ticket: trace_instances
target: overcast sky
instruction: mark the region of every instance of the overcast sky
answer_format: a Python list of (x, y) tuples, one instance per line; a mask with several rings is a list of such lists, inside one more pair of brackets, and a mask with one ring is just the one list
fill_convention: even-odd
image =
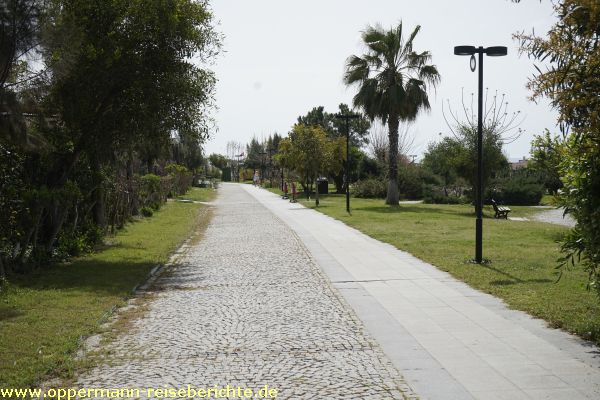
[(215, 116), (218, 130), (206, 145), (206, 153), (224, 153), (227, 142), (233, 140), (246, 143), (254, 136), (260, 138), (276, 132), (286, 136), (297, 117), (322, 104), (327, 112), (336, 112), (339, 102), (350, 104), (356, 88), (346, 88), (342, 81), (346, 57), (363, 54), (360, 33), (369, 24), (380, 24), (387, 29), (402, 19), (405, 32), (410, 32), (418, 23), (422, 28), (413, 45), (416, 51), (430, 50), (442, 79), (436, 90), (430, 92), (431, 111), (420, 115), (409, 131), (416, 138), (412, 153), (421, 155), (429, 143), (451, 133), (442, 116), (442, 104), (449, 100), (454, 109), (460, 106), (461, 88), (467, 96), (477, 91), (477, 74), (469, 70), (469, 57), (453, 56), (454, 45), (508, 46), (508, 57), (484, 58), (484, 87), (507, 95), (509, 112), (520, 111), (527, 118), (520, 126), (524, 131), (519, 140), (505, 146), (506, 154), (515, 159), (528, 155), (531, 138), (547, 128), (555, 131), (556, 114), (545, 101), (536, 104), (528, 100), (527, 78), (535, 71), (531, 60), (518, 54), (518, 44), (511, 35), (522, 30), (544, 34), (555, 21), (550, 1), (526, 0), (516, 5), (507, 0), (272, 0), (213, 0), (212, 5), (219, 31), (225, 36), (224, 51), (212, 67), (218, 79), (216, 100), (219, 109)]

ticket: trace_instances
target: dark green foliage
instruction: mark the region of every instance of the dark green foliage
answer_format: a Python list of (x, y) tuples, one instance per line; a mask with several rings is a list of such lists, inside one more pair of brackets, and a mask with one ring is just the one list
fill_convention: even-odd
[[(25, 270), (89, 250), (107, 232), (120, 228), (144, 207), (159, 208), (169, 194), (180, 195), (186, 191), (192, 180), (190, 169), (201, 165), (201, 144), (207, 135), (209, 119), (206, 113), (213, 105), (214, 75), (193, 60), (208, 61), (220, 47), (219, 37), (212, 29), (212, 17), (207, 3), (184, 0), (161, 2), (142, 0), (125, 1), (61, 0), (44, 1), (11, 0), (0, 8), (0, 277), (11, 270)], [(14, 54), (27, 52), (33, 46), (47, 70), (23, 84), (16, 81), (29, 75), (26, 62)], [(16, 23), (21, 27), (16, 31), (8, 29)], [(22, 117), (24, 112), (28, 113), (26, 124)]]
[(244, 163), (247, 168), (255, 169), (259, 170), (265, 166), (267, 160), (266, 147), (265, 143), (260, 143), (256, 137), (253, 137), (246, 147), (246, 158)]
[(363, 155), (360, 159), (358, 163), (357, 174), (359, 179), (367, 177), (378, 177), (383, 175), (384, 171), (384, 166), (380, 164), (378, 160), (368, 155), (363, 153)]
[(444, 187), (438, 185), (430, 184), (424, 184), (423, 187), (423, 197), (424, 203), (431, 204), (465, 204), (470, 200), (465, 196), (458, 196), (455, 192), (449, 191)]
[[(459, 125), (457, 129), (457, 137), (445, 137), (442, 141), (430, 144), (422, 162), (423, 168), (440, 177), (444, 186), (449, 186), (456, 182), (457, 178), (462, 178), (475, 188), (477, 175), (477, 158), (476, 153), (477, 141), (477, 133), (467, 125)], [(483, 136), (484, 170), (483, 168), (484, 188), (489, 184), (491, 178), (506, 171), (508, 167), (508, 161), (502, 151), (502, 138), (495, 132), (484, 129)]]
[[(318, 126), (322, 128), (330, 139), (346, 138), (346, 123), (343, 119), (336, 118), (336, 115), (346, 115), (352, 113), (348, 105), (341, 103), (337, 113), (332, 113), (326, 112), (323, 106), (316, 107), (303, 116), (299, 116), (297, 120), (299, 124), (310, 126)], [(360, 118), (349, 120), (348, 125), (350, 132), (350, 182), (354, 182), (365, 177), (361, 170), (359, 165), (364, 156), (360, 148), (368, 143), (368, 135), (371, 124), (368, 118), (361, 116)], [(336, 188), (337, 193), (345, 193), (344, 169), (336, 173), (330, 174)]]
[(71, 256), (78, 256), (84, 253), (89, 252), (92, 248), (92, 244), (87, 239), (86, 235), (79, 232), (63, 232), (58, 240), (57, 253), (59, 259), (67, 258)]
[(41, 0), (3, 0), (0, 6), (0, 140), (26, 147), (33, 147), (31, 141), (34, 135), (28, 134), (25, 119), (21, 113), (33, 111), (26, 110), (21, 100), (22, 96), (19, 92), (33, 75), (24, 59), (31, 54), (39, 43), (39, 25), (45, 2)]
[(183, 195), (192, 185), (192, 181), (193, 177), (189, 171), (185, 166), (177, 164), (168, 164), (165, 168), (165, 172), (169, 174), (171, 187), (169, 193), (168, 192), (169, 197), (175, 197)]
[(227, 166), (228, 162), (227, 158), (224, 156), (220, 154), (213, 153), (208, 157), (212, 165), (222, 170)]
[(222, 169), (222, 173), (221, 180), (224, 182), (231, 182), (232, 180), (232, 168), (230, 167), (226, 167)]
[(154, 212), (154, 211), (151, 207), (145, 206), (141, 208), (141, 214), (145, 217), (152, 217)]
[(564, 186), (559, 197), (567, 212), (575, 218), (577, 224), (563, 243), (562, 248), (564, 255), (560, 265), (565, 266), (580, 263), (589, 275), (589, 284), (600, 294), (600, 105), (599, 71), (600, 67), (600, 3), (596, 0), (563, 0), (553, 4), (558, 20), (548, 33), (547, 38), (541, 38), (534, 35), (518, 35), (524, 52), (536, 59), (546, 61), (547, 68), (531, 79), (529, 85), (535, 97), (547, 96), (559, 113), (559, 122), (567, 138), (560, 167), (561, 179)]
[(412, 200), (423, 199), (423, 186), (427, 184), (433, 184), (438, 183), (438, 178), (429, 171), (416, 164), (408, 163), (399, 167), (398, 181), (400, 197), (405, 199)]
[(544, 193), (544, 187), (535, 177), (517, 176), (511, 178), (501, 179), (494, 183), (486, 190), (485, 197), (488, 201), (492, 199), (501, 204), (510, 205), (538, 205)]
[(163, 190), (163, 186), (162, 182), (161, 177), (153, 174), (148, 174), (141, 177), (140, 204), (151, 208), (154, 210), (158, 210), (163, 202), (163, 198), (167, 198), (167, 193)]
[(551, 136), (550, 132), (546, 129), (543, 135), (535, 136), (531, 144), (531, 158), (528, 163), (528, 168), (541, 174), (544, 185), (550, 194), (556, 194), (563, 186), (560, 176), (560, 165), (563, 159), (566, 154), (563, 140), (557, 135)]
[[(352, 113), (348, 105), (341, 103), (337, 112), (333, 113), (326, 112), (323, 106), (315, 107), (305, 115), (297, 117), (297, 123), (309, 126), (319, 126), (324, 129), (329, 138), (334, 138), (345, 137), (346, 133), (346, 125), (345, 121), (335, 117), (339, 114), (346, 115)], [(351, 132), (350, 139), (350, 143), (351, 147), (360, 148), (368, 143), (368, 135), (371, 124), (368, 118), (363, 117), (350, 120), (348, 124)]]
[(414, 40), (420, 30), (419, 25), (407, 36), (403, 31), (403, 25), (400, 21), (398, 25), (386, 30), (380, 26), (368, 26), (362, 34), (362, 39), (367, 51), (361, 56), (352, 55), (347, 59), (344, 81), (349, 86), (356, 85), (357, 92), (353, 99), (353, 106), (362, 109), (371, 120), (378, 119), (384, 124), (388, 124), (389, 134), (388, 190), (385, 204), (397, 205), (399, 198), (397, 176), (398, 178), (398, 148), (399, 136), (398, 131), (400, 121), (414, 121), (421, 110), (428, 110), (430, 106), (427, 90), (439, 83), (440, 76), (436, 66), (430, 64), (432, 56), (428, 51), (418, 52), (413, 49)]
[(362, 198), (385, 198), (387, 189), (387, 185), (384, 181), (374, 178), (369, 178), (357, 181), (356, 183), (351, 186), (352, 192), (355, 197)]

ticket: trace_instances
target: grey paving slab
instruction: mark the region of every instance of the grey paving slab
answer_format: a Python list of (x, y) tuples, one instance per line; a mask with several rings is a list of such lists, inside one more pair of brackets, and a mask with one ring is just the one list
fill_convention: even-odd
[(267, 191), (252, 187), (243, 188), (293, 229), (306, 246), (318, 264), (356, 312), (367, 328), (410, 384), (425, 399), (600, 399), (600, 352), (598, 348), (568, 333), (547, 327), (545, 323), (522, 312), (508, 309), (501, 300), (473, 289), (423, 261), (367, 236), (341, 222), (297, 204), (292, 204)]
[[(95, 367), (77, 376), (75, 387), (86, 388), (170, 388), (239, 386), (257, 391), (265, 385), (278, 390), (277, 399), (397, 399), (417, 397), (338, 291), (351, 288), (336, 288), (326, 277), (293, 231), (239, 186), (225, 185), (214, 203), (214, 217), (199, 243), (190, 246), (149, 290), (153, 297), (145, 314), (134, 322), (131, 328), (105, 347)], [(342, 268), (338, 270), (340, 278), (347, 278)], [(321, 255), (326, 266), (326, 253)]]

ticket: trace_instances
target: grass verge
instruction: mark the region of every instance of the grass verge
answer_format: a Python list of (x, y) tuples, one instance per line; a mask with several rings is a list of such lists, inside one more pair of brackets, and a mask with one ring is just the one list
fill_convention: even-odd
[[(30, 387), (47, 378), (69, 376), (75, 365), (73, 357), (80, 344), (80, 339), (100, 331), (100, 322), (117, 306), (122, 306), (136, 284), (145, 280), (149, 272), (155, 265), (165, 263), (173, 251), (200, 225), (205, 225), (209, 217), (206, 206), (192, 203), (169, 202), (151, 217), (128, 225), (114, 236), (107, 238), (110, 243), (105, 249), (65, 264), (57, 265), (31, 275), (11, 278), (0, 294), (0, 387)], [(192, 188), (187, 195), (209, 201), (216, 193), (211, 189)]]
[[(474, 255), (474, 215), (472, 207), (461, 205), (403, 204), (394, 208), (385, 205), (383, 200), (353, 198), (351, 202), (352, 216), (345, 213), (344, 195), (321, 196), (319, 211), (358, 229), (369, 236), (390, 244), (440, 268), (471, 286), (501, 298), (512, 308), (522, 310), (549, 322), (550, 326), (561, 328), (600, 344), (600, 301), (594, 293), (587, 290), (587, 276), (581, 269), (575, 268), (565, 272), (559, 282), (556, 267), (560, 254), (558, 242), (568, 228), (543, 222), (499, 220), (493, 219), (493, 210), (486, 208), (484, 223), (484, 257), (492, 261), (485, 265), (475, 265), (468, 262)], [(529, 215), (534, 211), (529, 207), (511, 206), (511, 217)], [(308, 207), (314, 208), (314, 201), (300, 200)]]

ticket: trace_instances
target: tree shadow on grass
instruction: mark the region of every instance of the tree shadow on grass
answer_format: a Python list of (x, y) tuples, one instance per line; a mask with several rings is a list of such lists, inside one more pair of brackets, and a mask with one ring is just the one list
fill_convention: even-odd
[[(438, 214), (452, 215), (460, 217), (465, 217), (474, 218), (475, 214), (474, 211), (468, 211), (463, 208), (457, 209), (449, 209), (445, 208), (407, 205), (404, 204), (396, 207), (383, 205), (381, 206), (353, 207), (353, 210), (359, 211), (380, 213), (387, 214), (416, 213), (414, 214), (429, 214), (433, 213)], [(485, 215), (484, 213), (484, 218), (489, 218)]]
[(522, 279), (516, 276), (509, 273), (493, 267), (488, 264), (481, 264), (480, 266), (501, 275), (503, 275), (509, 279), (502, 279), (498, 280), (490, 281), (490, 284), (494, 286), (505, 286), (518, 284), (529, 283), (540, 284), (551, 283), (555, 281), (551, 279), (546, 278), (542, 278)]
[(78, 290), (93, 293), (104, 293), (114, 295), (124, 295), (131, 291), (134, 286), (144, 281), (156, 263), (137, 261), (127, 261), (111, 262), (95, 260), (90, 258), (83, 258), (71, 263), (53, 265), (25, 275), (12, 275), (9, 279), (13, 286), (35, 290)]
[(14, 308), (0, 305), (0, 321), (3, 321), (18, 317), (24, 314), (23, 312), (19, 310), (15, 310)]

